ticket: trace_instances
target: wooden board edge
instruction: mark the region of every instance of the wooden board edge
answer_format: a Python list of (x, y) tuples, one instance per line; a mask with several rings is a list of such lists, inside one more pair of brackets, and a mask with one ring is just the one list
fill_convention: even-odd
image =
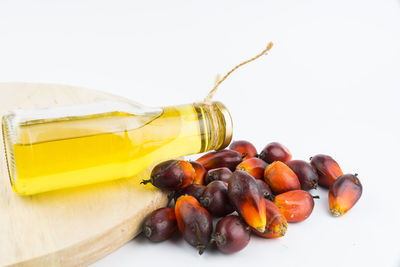
[[(5, 266), (10, 267), (46, 266), (61, 266), (65, 267), (74, 266), (86, 266), (95, 262), (108, 255), (128, 242), (141, 233), (141, 223), (136, 223), (139, 221), (141, 222), (146, 216), (154, 210), (167, 205), (168, 198), (166, 194), (159, 190), (155, 196), (151, 206), (146, 207), (141, 211), (139, 216), (134, 216), (122, 222), (118, 225), (110, 229), (105, 233), (100, 234), (84, 241), (79, 244), (75, 244), (67, 249), (25, 261), (17, 263), (6, 264)], [(103, 242), (97, 242), (101, 240)]]

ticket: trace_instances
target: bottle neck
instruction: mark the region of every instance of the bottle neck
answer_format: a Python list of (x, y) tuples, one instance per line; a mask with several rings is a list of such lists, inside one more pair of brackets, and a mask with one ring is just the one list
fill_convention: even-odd
[(197, 113), (199, 119), (199, 123), (201, 135), (201, 151), (199, 152), (204, 152), (212, 150), (217, 150), (222, 149), (228, 146), (232, 139), (232, 135), (233, 125), (231, 116), (229, 112), (225, 106), (220, 102), (213, 102), (207, 103), (201, 102), (199, 103), (194, 103), (193, 105)]

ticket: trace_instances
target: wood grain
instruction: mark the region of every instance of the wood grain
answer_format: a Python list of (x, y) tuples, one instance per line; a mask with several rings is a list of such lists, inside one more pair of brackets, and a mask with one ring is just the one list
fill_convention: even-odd
[[(166, 195), (151, 185), (139, 185), (139, 181), (149, 175), (151, 168), (144, 171), (135, 177), (98, 184), (50, 192), (28, 197), (23, 197), (14, 193), (10, 185), (4, 153), (3, 141), (1, 138), (0, 159), (0, 266), (85, 266), (107, 255), (130, 240), (139, 233), (142, 219), (153, 210), (166, 205), (167, 199)], [(0, 116), (10, 109), (23, 108), (35, 108), (93, 102), (105, 100), (122, 100), (123, 98), (97, 91), (76, 87), (51, 84), (11, 83), (0, 83)]]

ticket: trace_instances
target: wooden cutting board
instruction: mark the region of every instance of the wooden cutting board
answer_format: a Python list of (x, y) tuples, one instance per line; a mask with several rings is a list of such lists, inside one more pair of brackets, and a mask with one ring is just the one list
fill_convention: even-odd
[[(1, 135), (0, 162), (0, 266), (10, 265), (27, 266), (85, 266), (92, 263), (110, 253), (130, 240), (140, 232), (140, 225), (144, 217), (155, 209), (167, 204), (167, 196), (151, 185), (139, 185), (140, 180), (150, 175), (151, 167), (135, 177), (76, 188), (50, 192), (28, 197), (23, 197), (14, 193), (10, 185), (4, 153), (3, 142)], [(9, 110), (20, 108), (38, 108), (62, 105), (76, 104), (108, 100), (120, 100), (124, 98), (97, 91), (76, 87), (51, 84), (14, 83), (0, 83), (0, 116)]]

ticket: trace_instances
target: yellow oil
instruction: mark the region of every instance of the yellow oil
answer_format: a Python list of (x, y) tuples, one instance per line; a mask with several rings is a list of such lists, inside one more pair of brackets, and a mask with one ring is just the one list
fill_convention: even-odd
[[(96, 126), (89, 130), (84, 119), (80, 130), (77, 126), (69, 128), (68, 121), (57, 121), (57, 128), (49, 124), (48, 127), (52, 127), (53, 131), (42, 131), (46, 124), (36, 125), (28, 125), (20, 127), (21, 142), (13, 145), (13, 169), (15, 178), (11, 180), (14, 191), (22, 195), (29, 195), (57, 189), (100, 182), (119, 178), (130, 177), (138, 173), (145, 168), (157, 162), (175, 157), (202, 152), (210, 149), (210, 129), (207, 120), (203, 116), (206, 111), (193, 105), (183, 105), (163, 108), (162, 114), (140, 127), (134, 129), (115, 132), (101, 131), (110, 127), (111, 122), (123, 123), (127, 114), (112, 114), (109, 120), (105, 118), (90, 122)], [(24, 137), (31, 140), (35, 137), (36, 142), (24, 143)], [(68, 138), (73, 132), (75, 137), (77, 132), (82, 132), (78, 137)]]

